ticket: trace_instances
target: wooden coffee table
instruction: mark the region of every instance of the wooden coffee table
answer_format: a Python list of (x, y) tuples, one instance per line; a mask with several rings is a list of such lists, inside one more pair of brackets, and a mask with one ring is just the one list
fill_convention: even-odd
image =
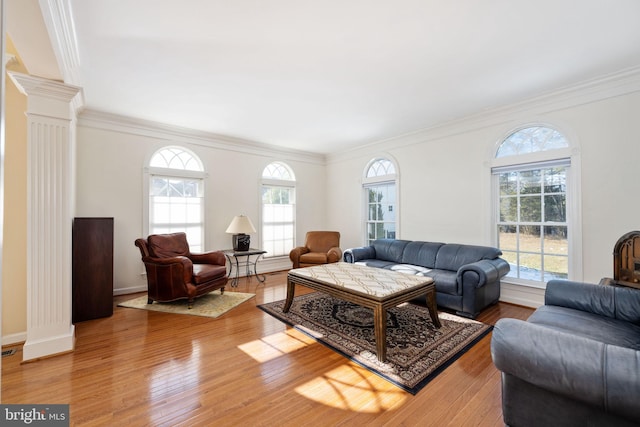
[(342, 262), (289, 270), (287, 278), (287, 294), (283, 312), (288, 312), (293, 300), (296, 284), (329, 294), (334, 297), (366, 307), (372, 308), (374, 313), (374, 326), (377, 356), (378, 360), (384, 362), (386, 358), (386, 337), (387, 309), (421, 296), (426, 296), (427, 306), (433, 323), (437, 328), (441, 326), (437, 311), (434, 282), (432, 278), (412, 275), (377, 268)]

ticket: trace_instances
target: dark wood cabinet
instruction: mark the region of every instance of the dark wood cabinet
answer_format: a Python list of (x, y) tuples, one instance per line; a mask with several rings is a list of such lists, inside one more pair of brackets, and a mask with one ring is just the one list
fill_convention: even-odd
[(75, 323), (93, 319), (112, 316), (113, 312), (113, 250), (114, 218), (74, 218), (73, 225), (72, 250), (72, 322)]

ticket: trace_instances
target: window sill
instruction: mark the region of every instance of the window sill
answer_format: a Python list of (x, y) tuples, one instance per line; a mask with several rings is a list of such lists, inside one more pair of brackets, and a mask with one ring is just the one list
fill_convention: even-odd
[(520, 279), (508, 277), (501, 278), (501, 283), (512, 285), (532, 288), (539, 289), (546, 289), (546, 282), (540, 282)]

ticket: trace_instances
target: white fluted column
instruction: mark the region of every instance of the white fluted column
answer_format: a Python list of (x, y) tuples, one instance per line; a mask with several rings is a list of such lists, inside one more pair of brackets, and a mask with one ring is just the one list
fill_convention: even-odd
[(76, 112), (82, 96), (80, 88), (49, 80), (23, 74), (9, 72), (10, 76), (22, 93), (27, 95), (28, 150), (27, 169), (27, 215), (27, 338), (23, 348), (23, 360), (29, 360), (73, 350), (75, 338), (71, 304), (72, 294), (71, 274), (72, 256), (72, 224), (74, 208), (74, 165)]

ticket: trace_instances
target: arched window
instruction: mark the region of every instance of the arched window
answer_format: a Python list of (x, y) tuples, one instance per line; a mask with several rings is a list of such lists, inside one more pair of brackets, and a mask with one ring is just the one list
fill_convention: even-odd
[(200, 159), (193, 153), (181, 147), (172, 147), (161, 148), (151, 157), (148, 168), (149, 182), (148, 222), (149, 226), (149, 234), (156, 234), (186, 231), (190, 249), (194, 252), (204, 251), (204, 179), (206, 175)]
[(363, 185), (364, 199), (366, 216), (365, 221), (365, 244), (369, 244), (376, 239), (386, 238), (395, 239), (397, 235), (398, 226), (397, 221), (398, 216), (397, 185), (397, 179), (396, 168), (394, 162), (387, 158), (375, 158), (369, 162), (364, 172)]
[(569, 183), (575, 175), (572, 170), (571, 147), (568, 139), (558, 130), (545, 126), (533, 126), (520, 129), (508, 135), (499, 145), (496, 151), (492, 169), (496, 210), (495, 221), (497, 244), (511, 267), (509, 275), (516, 283), (531, 284), (543, 284), (552, 279), (569, 279), (573, 255), (571, 240), (572, 234), (579, 230), (575, 221), (577, 204), (572, 202), (577, 195)]
[(261, 197), (262, 201), (262, 247), (267, 253), (265, 257), (287, 256), (294, 246), (295, 238), (295, 186), (296, 182), (294, 174), (289, 166), (281, 162), (272, 162), (264, 168), (262, 175)]

